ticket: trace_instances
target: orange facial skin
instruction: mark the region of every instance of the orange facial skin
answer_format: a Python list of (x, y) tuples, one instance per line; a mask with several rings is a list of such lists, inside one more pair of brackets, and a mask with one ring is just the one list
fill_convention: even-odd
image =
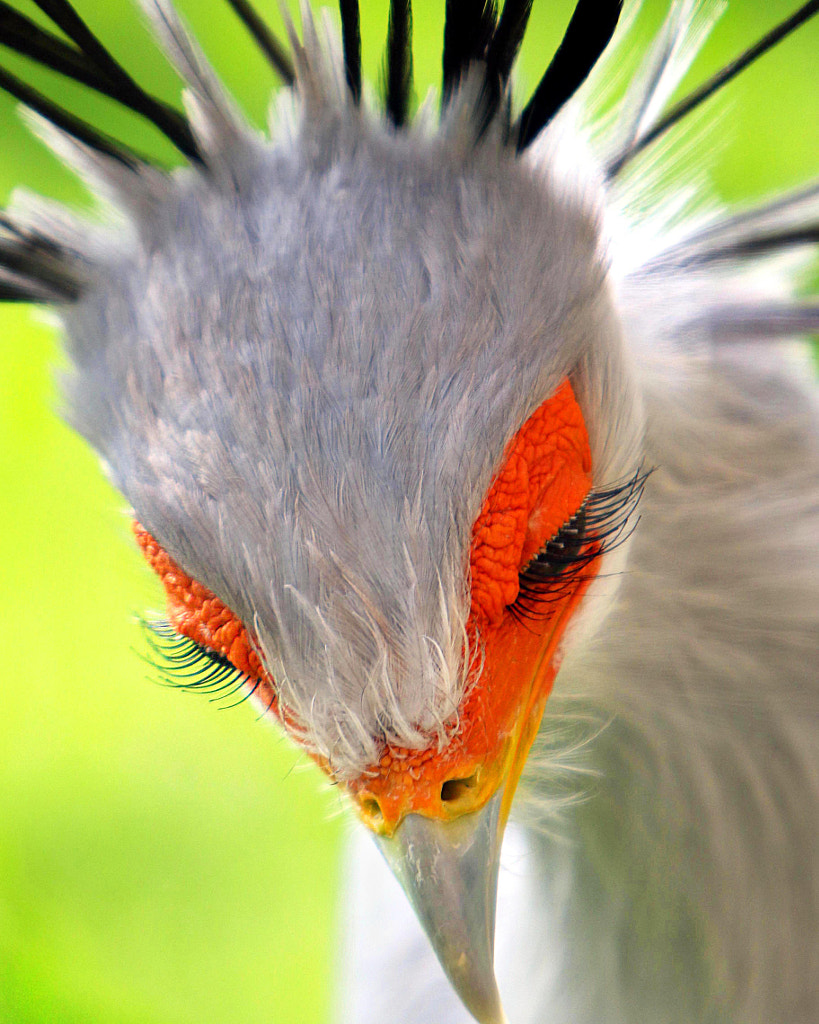
[[(421, 751), (387, 746), (377, 763), (346, 785), (361, 818), (373, 831), (390, 836), (409, 812), (448, 820), (481, 807), (502, 784), (506, 787), (502, 817), (505, 821), (517, 780), (539, 725), (557, 668), (555, 658), (560, 639), (590, 580), (589, 567), (575, 582), (564, 585), (532, 616), (510, 610), (519, 594), (519, 572), (578, 511), (591, 490), (591, 455), (583, 417), (568, 380), (531, 416), (512, 439), (474, 527), (470, 554), (471, 604), (467, 630), (473, 662), (470, 683), (443, 750), (433, 745)], [(265, 673), (246, 627), (216, 596), (185, 574), (139, 523), (134, 526), (137, 541), (166, 588), (169, 621), (178, 632), (227, 657), (244, 674), (277, 716), (274, 681)]]
[(447, 745), (442, 751), (432, 747), (423, 751), (387, 748), (373, 769), (348, 786), (366, 825), (380, 834), (391, 835), (408, 812), (448, 820), (481, 807), (504, 780), (507, 794), (501, 815), (505, 819), (522, 766), (536, 734), (557, 668), (554, 657), (563, 632), (588, 585), (590, 574), (587, 570), (574, 586), (561, 586), (559, 599), (547, 602), (537, 617), (516, 616), (510, 609), (518, 596), (520, 571), (578, 510), (591, 490), (591, 454), (583, 417), (568, 380), (523, 425), (507, 447), (502, 466), (490, 488), (474, 528), (470, 555), (471, 605), (467, 631), (472, 651), (480, 653), (474, 664), (474, 674)]
[(238, 617), (211, 592), (186, 574), (143, 527), (135, 520), (133, 527), (136, 540), (152, 569), (159, 575), (166, 592), (168, 620), (177, 632), (224, 656), (256, 686), (256, 691), (272, 710), (276, 711), (276, 699), (272, 681), (264, 670), (248, 631)]

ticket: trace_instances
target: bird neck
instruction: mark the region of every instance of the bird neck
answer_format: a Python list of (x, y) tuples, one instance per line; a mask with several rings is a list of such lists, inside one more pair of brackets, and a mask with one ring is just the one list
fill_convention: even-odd
[(819, 840), (810, 826), (819, 812), (819, 740), (808, 702), (816, 668), (810, 652), (819, 628), (819, 583), (815, 547), (819, 514), (807, 495), (816, 494), (816, 405), (810, 375), (789, 377), (779, 352), (776, 382), (763, 354), (688, 367), (693, 375), (679, 397), (658, 378), (648, 382), (648, 460), (657, 468), (646, 488), (641, 520), (613, 609), (598, 639), (568, 654), (550, 702), (522, 811), (547, 882), (543, 895), (580, 983), (549, 967), (567, 1020), (765, 1021), (797, 1008), (819, 995)]

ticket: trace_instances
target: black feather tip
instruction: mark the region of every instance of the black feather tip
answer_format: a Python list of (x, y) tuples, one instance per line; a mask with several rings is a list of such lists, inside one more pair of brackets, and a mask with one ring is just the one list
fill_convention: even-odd
[(399, 128), (406, 123), (409, 111), (412, 86), (412, 23), (411, 0), (391, 0), (390, 7), (386, 58), (386, 113), (395, 127)]
[(521, 114), (516, 127), (517, 149), (522, 152), (533, 141), (584, 81), (610, 42), (622, 11), (622, 0), (579, 0), (562, 41), (530, 101)]
[(358, 0), (339, 0), (341, 18), (343, 47), (346, 79), (351, 93), (356, 103), (360, 101), (362, 80), (361, 55), (360, 17)]

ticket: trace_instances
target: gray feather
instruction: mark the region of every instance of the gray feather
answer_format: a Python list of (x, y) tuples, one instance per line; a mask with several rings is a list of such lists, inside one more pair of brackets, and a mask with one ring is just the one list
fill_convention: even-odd
[[(496, 150), (475, 153), (471, 168), (452, 162), (436, 141), (396, 141), (374, 127), (363, 138), (345, 126), (325, 139), (304, 123), (301, 137), (270, 149), (242, 189), (225, 192), (193, 171), (170, 188), (164, 212), (168, 233), (101, 270), (106, 279), (64, 318), (77, 372), (67, 386), (73, 422), (101, 453), (142, 522), (192, 575), (222, 597), (245, 621), (258, 622), (263, 648), (286, 703), (310, 720), (310, 740), (344, 772), (360, 771), (385, 734), (406, 745), (418, 745), (450, 716), (462, 695), (461, 634), (465, 606), (464, 575), (472, 523), (508, 438), (583, 355), (596, 331), (610, 339), (618, 333), (595, 248), (594, 211), (549, 193), (512, 159)], [(382, 673), (400, 666), (398, 706), (385, 705)], [(443, 677), (415, 638), (419, 636), (448, 654)], [(352, 705), (363, 709), (353, 737), (337, 710)], [(441, 587), (452, 612), (440, 621)], [(499, 252), (515, 255), (511, 264), (495, 260)]]
[[(752, 269), (725, 249), (757, 233), (815, 223), (815, 192), (665, 234), (661, 216), (649, 241), (641, 198), (657, 188), (645, 160), (612, 186), (602, 181), (611, 139), (590, 155), (570, 132), (584, 96), (569, 104), (522, 161), (507, 151), (498, 133), (474, 131), (475, 82), (468, 75), (440, 130), (395, 132), (349, 100), (337, 45), (328, 48), (307, 16), (305, 45), (294, 46), (298, 80), (269, 142), (250, 134), (165, 0), (148, 4), (192, 95), (194, 127), (212, 171), (142, 176), (72, 145), (126, 226), (75, 225), (36, 213), (17, 218), (76, 254), (88, 272), (80, 299), (61, 313), (72, 367), (64, 384), (69, 419), (98, 451), (137, 517), (179, 564), (252, 626), (285, 708), (304, 726), (303, 743), (327, 758), (342, 779), (360, 773), (389, 741), (414, 748), (440, 741), (463, 696), (470, 531), (511, 436), (569, 374), (589, 428), (597, 484), (613, 483), (642, 463), (654, 467), (632, 541), (608, 555), (561, 650), (564, 660), (518, 810), (527, 825), (511, 862), (518, 875), (499, 907), (499, 972), (514, 1024), (809, 1022), (819, 1017), (819, 769), (816, 646), (819, 627), (817, 402), (807, 361), (766, 342), (816, 329), (816, 307), (793, 297), (804, 260), (777, 259)], [(410, 966), (417, 972), (407, 1021), (464, 1019), (387, 890), (375, 902), (379, 866), (370, 864), (356, 885), (345, 1022), (395, 1019), (379, 995), (404, 991)], [(685, 3), (623, 119), (628, 141), (654, 114), (703, 32), (683, 33)], [(0, 288), (41, 288), (30, 267), (3, 271)], [(385, 906), (395, 927), (389, 943), (380, 941)], [(680, 221), (679, 204), (668, 206), (665, 225)]]

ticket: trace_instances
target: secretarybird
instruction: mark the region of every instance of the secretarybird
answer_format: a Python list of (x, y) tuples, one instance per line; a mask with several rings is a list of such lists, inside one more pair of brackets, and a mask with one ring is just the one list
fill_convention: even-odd
[[(441, 100), (411, 116), (411, 14), (408, 0), (390, 3), (383, 109), (362, 85), (358, 0), (340, 0), (341, 34), (305, 9), (285, 48), (244, 0), (230, 2), (284, 81), (267, 139), (249, 129), (167, 0), (144, 0), (161, 44), (186, 83), (184, 114), (143, 90), (65, 0), (36, 0), (54, 28), (0, 4), (1, 44), (109, 96), (158, 126), (189, 163), (169, 174), (2, 69), (0, 85), (25, 103), (34, 128), (119, 214), (116, 224), (85, 221), (29, 198), (15, 203), (0, 223), (0, 299), (47, 304), (59, 317), (71, 366), (63, 384), (68, 419), (99, 453), (109, 476), (133, 508), (135, 539), (167, 591), (167, 619), (148, 623), (153, 654), (173, 677), (202, 690), (234, 686), (288, 733), (345, 793), (364, 826), (351, 858), (341, 1022), (561, 1024), (815, 1023), (819, 1018), (819, 472), (819, 412), (809, 354), (793, 342), (819, 331), (819, 306), (793, 292), (819, 235), (819, 188), (815, 184), (752, 209), (716, 213), (701, 202), (703, 161), (671, 188), (653, 151), (726, 82), (819, 11), (819, 1), (805, 4), (711, 80), (672, 106), (669, 100), (719, 8), (680, 0), (612, 112), (595, 122), (588, 113), (628, 52), (628, 26), (617, 1), (579, 0), (563, 40), (527, 103), (509, 85), (531, 2), (446, 0)], [(518, 820), (507, 836), (495, 925), (501, 842), (509, 815)]]

